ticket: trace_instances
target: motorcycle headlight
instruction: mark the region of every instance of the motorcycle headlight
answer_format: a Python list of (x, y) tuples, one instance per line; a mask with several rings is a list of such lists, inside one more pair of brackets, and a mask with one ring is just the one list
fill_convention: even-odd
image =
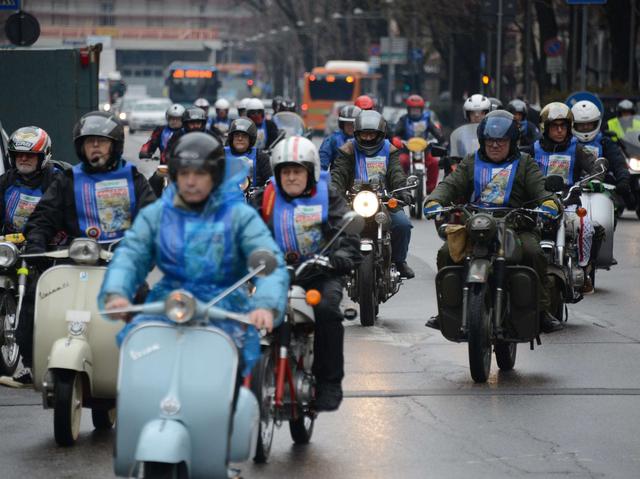
[(196, 311), (196, 300), (192, 294), (183, 290), (178, 290), (170, 293), (165, 302), (165, 313), (168, 319), (176, 323), (185, 323), (192, 319)]
[(467, 222), (467, 230), (472, 241), (485, 243), (495, 236), (497, 225), (495, 219), (490, 215), (480, 213), (480, 214), (475, 215)]
[(13, 243), (5, 242), (0, 242), (0, 267), (8, 268), (14, 265), (17, 260), (19, 253), (18, 249)]
[(378, 199), (376, 194), (370, 191), (361, 191), (354, 197), (353, 204), (353, 208), (355, 212), (366, 218), (373, 216), (378, 210), (379, 206)]
[(640, 171), (640, 159), (633, 157), (629, 159), (629, 165), (630, 169), (638, 171)]
[(71, 244), (69, 250), (69, 256), (74, 262), (82, 264), (94, 264), (99, 260), (100, 254), (100, 246), (95, 240), (88, 238), (76, 238)]
[(120, 112), (118, 116), (119, 116), (120, 120), (126, 120), (127, 116), (128, 115), (124, 112)]

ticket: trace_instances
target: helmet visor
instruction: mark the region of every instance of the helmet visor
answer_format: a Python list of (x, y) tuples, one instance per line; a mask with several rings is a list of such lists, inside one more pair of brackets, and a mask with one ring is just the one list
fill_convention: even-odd
[(481, 133), (485, 139), (500, 139), (509, 137), (509, 130), (512, 125), (513, 121), (510, 119), (502, 117), (491, 117), (493, 118), (488, 118), (483, 130)]
[(102, 136), (112, 138), (114, 133), (120, 126), (112, 117), (106, 118), (102, 116), (89, 116), (83, 120), (79, 132), (79, 136)]

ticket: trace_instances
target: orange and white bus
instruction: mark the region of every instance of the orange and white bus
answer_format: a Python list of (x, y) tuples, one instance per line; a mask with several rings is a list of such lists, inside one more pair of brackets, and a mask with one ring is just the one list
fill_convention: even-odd
[(381, 75), (369, 73), (369, 66), (367, 62), (359, 61), (349, 61), (333, 60), (326, 63), (324, 67), (316, 67), (310, 72), (304, 74), (303, 100), (301, 107), (303, 118), (307, 127), (317, 131), (324, 132), (326, 119), (330, 113), (335, 102), (354, 102), (357, 97), (366, 93), (377, 94), (377, 82)]

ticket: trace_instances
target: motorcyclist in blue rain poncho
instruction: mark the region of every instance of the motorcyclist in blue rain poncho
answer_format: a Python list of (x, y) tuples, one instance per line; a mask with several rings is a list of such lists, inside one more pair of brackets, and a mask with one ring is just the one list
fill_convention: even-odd
[[(161, 300), (171, 291), (177, 288), (187, 289), (201, 301), (208, 301), (247, 273), (246, 261), (250, 254), (258, 248), (268, 249), (277, 256), (278, 266), (270, 276), (254, 279), (255, 291), (250, 297), (247, 286), (242, 287), (217, 304), (223, 308), (247, 313), (255, 327), (247, 327), (230, 320), (211, 322), (229, 334), (242, 351), (243, 375), (248, 374), (260, 353), (259, 337), (256, 328), (270, 330), (281, 321), (286, 305), (289, 279), (281, 253), (267, 228), (254, 209), (237, 199), (237, 185), (248, 172), (244, 166), (236, 172), (225, 171), (225, 154), (221, 143), (215, 138), (205, 133), (196, 132), (180, 138), (169, 153), (169, 173), (173, 183), (164, 191), (160, 200), (142, 210), (116, 251), (105, 277), (99, 299), (105, 303), (105, 310), (127, 307), (154, 264), (160, 269), (164, 276), (151, 290), (146, 301), (151, 302)], [(126, 325), (116, 338), (119, 344), (135, 325), (150, 320), (169, 322), (164, 316), (139, 315)]]

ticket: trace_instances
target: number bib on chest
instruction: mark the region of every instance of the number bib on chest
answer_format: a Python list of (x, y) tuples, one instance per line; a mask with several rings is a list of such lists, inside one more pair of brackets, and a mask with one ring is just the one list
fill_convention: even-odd
[(561, 176), (566, 184), (570, 186), (573, 184), (573, 173), (575, 158), (577, 140), (573, 138), (567, 150), (560, 152), (549, 153), (543, 150), (538, 140), (534, 145), (535, 160), (538, 164), (544, 176), (555, 175)]
[(42, 196), (42, 191), (39, 189), (31, 189), (23, 187), (14, 186), (7, 189), (5, 193), (5, 226), (12, 232), (22, 232), (29, 217), (36, 207)]
[(473, 202), (496, 206), (502, 206), (507, 205), (509, 201), (519, 162), (518, 159), (506, 164), (499, 165), (483, 161), (476, 151), (474, 163), (474, 195)]
[(355, 181), (368, 182), (377, 180), (381, 177), (383, 181), (386, 174), (389, 156), (390, 145), (387, 139), (385, 140), (383, 145), (376, 155), (367, 156), (357, 148), (354, 143), (354, 148), (356, 164)]

